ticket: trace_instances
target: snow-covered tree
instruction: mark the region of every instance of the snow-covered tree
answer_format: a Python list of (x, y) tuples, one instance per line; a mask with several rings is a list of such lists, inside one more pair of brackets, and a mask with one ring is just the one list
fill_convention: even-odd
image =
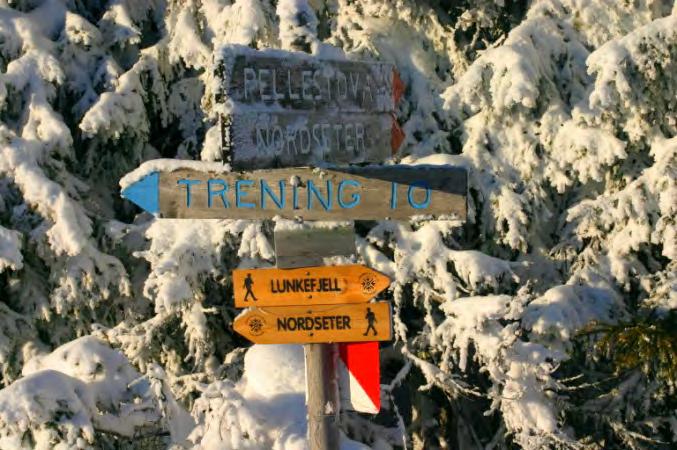
[[(358, 259), (394, 278), (386, 297), (394, 303), (396, 341), (382, 349), (384, 409), (374, 418), (348, 412), (343, 415), (344, 448), (359, 448), (358, 441), (375, 448), (517, 448), (670, 448), (677, 444), (676, 379), (677, 237), (677, 5), (668, 0), (532, 0), (276, 0), (0, 0), (0, 448), (305, 448), (299, 349), (252, 348), (232, 331), (232, 268), (273, 265), (272, 221), (195, 221), (156, 219), (119, 198), (119, 179), (143, 161), (158, 158), (222, 160), (219, 55), (230, 44), (313, 53), (319, 57), (384, 60), (395, 64), (407, 88), (395, 114), (407, 136), (394, 160), (407, 164), (454, 164), (469, 170), (468, 223), (433, 221), (356, 223)], [(262, 375), (276, 369), (288, 385), (270, 385)]]

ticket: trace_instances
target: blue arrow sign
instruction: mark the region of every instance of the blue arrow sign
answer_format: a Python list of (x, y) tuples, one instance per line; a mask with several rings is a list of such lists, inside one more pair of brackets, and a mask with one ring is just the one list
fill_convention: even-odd
[(155, 214), (159, 213), (159, 186), (160, 176), (159, 172), (152, 172), (129, 186), (121, 192), (122, 197), (131, 201), (146, 211)]
[(286, 168), (243, 172), (210, 172), (214, 165), (204, 164), (205, 170), (193, 170), (202, 166), (198, 163), (188, 168), (150, 173), (124, 189), (122, 196), (149, 212), (167, 218), (222, 219), (268, 219), (276, 216), (309, 220), (378, 220), (383, 219), (406, 220), (414, 216), (427, 216), (433, 218), (466, 218), (467, 176), (465, 169), (451, 166), (372, 166), (341, 169)]

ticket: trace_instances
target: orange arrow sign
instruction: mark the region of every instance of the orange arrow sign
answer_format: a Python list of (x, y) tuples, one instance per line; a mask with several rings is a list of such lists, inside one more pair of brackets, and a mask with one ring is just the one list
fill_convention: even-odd
[(341, 266), (324, 266), (293, 269), (239, 269), (233, 271), (235, 307), (264, 306), (307, 305), (330, 304), (363, 303), (368, 301), (390, 285), (390, 279), (381, 273), (361, 265), (345, 265)]
[(376, 302), (374, 303), (338, 305), (297, 306), (253, 308), (244, 311), (234, 320), (234, 330), (256, 344), (288, 344), (379, 341), (391, 340), (392, 331), (390, 306), (388, 302)]

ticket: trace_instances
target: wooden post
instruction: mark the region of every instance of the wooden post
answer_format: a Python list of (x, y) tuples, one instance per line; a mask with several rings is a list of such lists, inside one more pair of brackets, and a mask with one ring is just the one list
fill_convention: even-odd
[[(338, 347), (334, 344), (304, 344), (306, 375), (306, 394), (309, 449), (314, 450), (339, 450), (339, 417), (340, 412), (337, 365), (338, 361)], [(275, 231), (276, 258), (280, 252), (277, 264), (279, 268), (307, 267), (321, 263), (321, 256), (350, 256), (356, 253), (353, 230), (351, 227), (338, 227), (331, 230), (319, 228), (308, 228), (293, 230)], [(336, 242), (341, 242), (340, 247), (335, 246)]]
[(310, 450), (339, 450), (339, 409), (337, 363), (337, 351), (336, 344), (306, 344), (304, 348), (305, 354), (307, 395), (308, 439)]

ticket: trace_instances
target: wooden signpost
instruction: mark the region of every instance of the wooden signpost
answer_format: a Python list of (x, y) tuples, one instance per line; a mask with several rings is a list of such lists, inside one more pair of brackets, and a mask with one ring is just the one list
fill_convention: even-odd
[(392, 335), (390, 305), (387, 301), (373, 303), (303, 306), (268, 307), (247, 309), (234, 320), (234, 330), (253, 342), (259, 344), (268, 344), (293, 343), (298, 344), (344, 342), (385, 341), (390, 340)]
[(248, 172), (213, 173), (184, 169), (171, 172), (154, 172), (126, 188), (121, 194), (148, 211), (164, 218), (223, 219), (265, 219), (277, 216), (285, 218), (302, 218), (306, 220), (373, 220), (386, 219), (405, 220), (415, 216), (431, 216), (435, 218), (466, 218), (466, 173), (464, 169), (450, 166), (376, 166), (372, 167), (341, 169), (322, 169), (298, 168), (263, 170)]
[[(202, 169), (200, 164), (192, 163), (190, 168), (178, 168), (175, 162), (160, 161), (127, 177), (122, 196), (160, 218), (217, 219), (268, 219), (276, 217), (308, 220), (338, 221), (424, 218), (428, 219), (466, 219), (467, 175), (463, 168), (448, 166), (407, 166), (401, 165), (333, 167), (343, 165), (383, 162), (393, 156), (406, 137), (392, 114), (405, 88), (392, 64), (343, 60), (321, 60), (305, 54), (274, 50), (258, 51), (244, 47), (228, 46), (217, 57), (215, 75), (223, 80), (214, 97), (220, 117), (224, 158), (237, 172), (216, 172)], [(355, 241), (351, 230), (334, 232), (301, 230), (275, 232), (277, 269), (242, 269), (233, 271), (235, 306), (247, 308), (233, 322), (234, 330), (256, 344), (293, 343), (305, 344), (308, 403), (308, 435), (311, 450), (337, 450), (339, 443), (336, 369), (339, 359), (357, 383), (366, 407), (359, 411), (377, 412), (379, 408), (378, 342), (392, 339), (391, 309), (388, 302), (368, 302), (391, 283), (387, 276), (361, 265), (309, 267), (326, 257), (354, 253)], [(340, 359), (335, 344), (343, 343)], [(322, 169), (307, 167), (321, 165)]]
[(367, 302), (390, 285), (390, 279), (380, 273), (362, 265), (345, 265), (341, 266), (325, 266), (294, 269), (242, 269), (233, 271), (235, 307), (301, 305), (329, 305)]

